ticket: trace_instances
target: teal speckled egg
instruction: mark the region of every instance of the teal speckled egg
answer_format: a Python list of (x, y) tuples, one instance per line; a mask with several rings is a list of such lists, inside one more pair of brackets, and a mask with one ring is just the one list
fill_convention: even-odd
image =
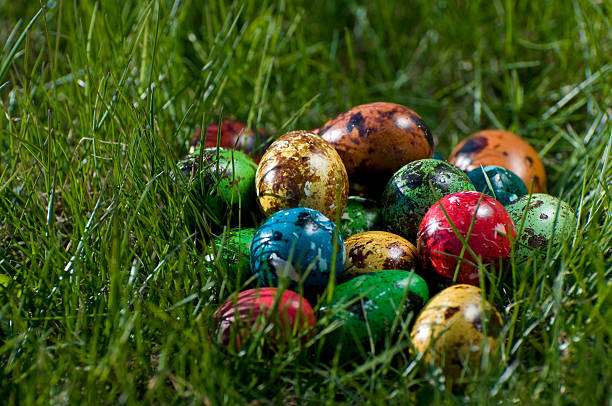
[(225, 281), (229, 286), (231, 290), (244, 283), (251, 275), (249, 268), (250, 256), (250, 248), (256, 228), (244, 228), (242, 229), (233, 229), (222, 235), (214, 239), (214, 251), (211, 245), (209, 253), (205, 258), (205, 263), (210, 267), (216, 267), (225, 271)]
[(438, 199), (455, 192), (464, 191), (474, 191), (475, 189), (469, 179), (461, 170), (446, 162), (434, 159), (422, 159), (407, 164), (394, 174), (387, 184), (381, 199), (383, 220), (388, 231), (402, 236), (414, 243), (422, 219), (427, 211), (436, 201), (436, 194)]
[(347, 203), (340, 220), (340, 232), (343, 238), (345, 239), (355, 234), (368, 231), (378, 230), (382, 229), (382, 219), (377, 202), (371, 199), (355, 196), (349, 196)]
[(516, 248), (516, 259), (520, 261), (536, 252), (541, 256), (546, 255), (549, 244), (556, 248), (564, 241), (571, 242), (571, 237), (576, 226), (577, 220), (573, 211), (567, 203), (555, 197), (545, 194), (537, 193), (524, 196), (506, 207), (515, 224), (517, 230), (520, 234), (517, 240), (519, 244)]
[(466, 174), (475, 187), (477, 191), (484, 193), (494, 198), (505, 206), (517, 200), (528, 193), (527, 188), (521, 178), (510, 170), (497, 166), (485, 166), (467, 172)]

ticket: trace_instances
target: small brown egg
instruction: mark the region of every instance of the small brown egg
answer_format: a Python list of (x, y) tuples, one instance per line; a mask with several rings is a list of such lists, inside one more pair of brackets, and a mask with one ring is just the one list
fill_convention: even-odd
[(404, 238), (392, 233), (381, 231), (367, 231), (352, 235), (345, 240), (345, 247), (347, 255), (347, 259), (345, 263), (345, 271), (343, 275), (343, 279), (350, 279), (357, 276), (381, 270), (411, 270), (415, 259), (416, 249), (414, 245)]
[(278, 211), (299, 207), (306, 207), (319, 211), (333, 221), (339, 218), (346, 206), (348, 195), (348, 176), (342, 160), (334, 148), (328, 143), (316, 135), (306, 131), (292, 131), (282, 136), (273, 142), (262, 157), (256, 173), (256, 191), (259, 203), (265, 215), (269, 216)]
[(319, 135), (335, 147), (342, 158), (351, 182), (351, 188), (356, 194), (378, 196), (393, 173), (409, 162), (420, 159), (433, 158), (433, 139), (429, 129), (418, 114), (405, 106), (392, 103), (378, 102), (357, 106), (327, 122), (320, 130)]
[(522, 179), (530, 190), (533, 181), (533, 193), (544, 193), (546, 189), (546, 176), (544, 166), (538, 154), (530, 144), (520, 137), (511, 132), (500, 130), (484, 130), (471, 135), (459, 143), (452, 152), (447, 161), (464, 171), (468, 171), (489, 165), (493, 165), (502, 167), (513, 172)]
[[(503, 326), (503, 321), (498, 311), (488, 302), (482, 298), (480, 288), (465, 284), (460, 284), (446, 288), (431, 299), (426, 305), (418, 317), (411, 332), (411, 337), (416, 353), (424, 353), (423, 357), (425, 361), (442, 367), (446, 378), (450, 381), (454, 381), (459, 377), (466, 366), (472, 371), (478, 368), (484, 343), (487, 341), (490, 355), (494, 353), (498, 343), (497, 338)], [(485, 308), (483, 312), (483, 301)]]

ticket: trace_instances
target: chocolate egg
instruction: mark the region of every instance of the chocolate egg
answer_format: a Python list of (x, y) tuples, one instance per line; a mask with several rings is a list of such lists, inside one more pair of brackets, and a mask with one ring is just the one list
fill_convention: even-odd
[(523, 260), (535, 252), (540, 256), (545, 256), (549, 245), (554, 249), (565, 241), (569, 241), (576, 227), (577, 219), (571, 207), (564, 201), (546, 194), (533, 194), (524, 196), (517, 201), (507, 206), (506, 208), (520, 233), (517, 240), (516, 255), (517, 260)]
[[(340, 284), (335, 287), (330, 309), (334, 314), (333, 319), (341, 323), (341, 327), (333, 331), (330, 340), (334, 345), (338, 342), (342, 342), (345, 351), (352, 351), (355, 342), (365, 343), (370, 337), (375, 342), (380, 341), (389, 330), (398, 314), (404, 321), (412, 311), (414, 317), (429, 298), (428, 287), (424, 280), (419, 276), (411, 272), (399, 270), (385, 270), (359, 276), (347, 282)], [(328, 310), (322, 307), (323, 312)]]
[(416, 235), (422, 219), (426, 212), (439, 198), (455, 192), (474, 190), (474, 187), (465, 174), (457, 168), (446, 162), (433, 159), (424, 159), (409, 163), (395, 173), (386, 186), (381, 199), (382, 209), (382, 216), (388, 231), (398, 234), (412, 241), (416, 241)]
[(319, 211), (332, 220), (339, 218), (346, 205), (348, 194), (348, 177), (344, 166), (338, 154), (331, 145), (319, 137), (311, 133), (303, 131), (293, 131), (284, 135), (272, 143), (263, 156), (257, 170), (256, 181), (256, 190), (259, 203), (264, 213), (268, 216), (278, 211), (298, 207), (307, 207)]
[(424, 217), (418, 232), (417, 245), (423, 268), (434, 271), (450, 281), (454, 280), (455, 272), (457, 272), (456, 282), (479, 285), (479, 269), (477, 261), (467, 249), (455, 233), (455, 229), (464, 240), (468, 235), (467, 244), (485, 267), (508, 257), (511, 247), (511, 241), (508, 236), (514, 237), (516, 233), (512, 220), (502, 204), (489, 196), (473, 191), (466, 191), (452, 194), (444, 197), (430, 208)]
[(326, 123), (320, 130), (319, 135), (335, 147), (344, 162), (351, 184), (351, 189), (358, 194), (364, 194), (377, 198), (387, 180), (400, 168), (409, 162), (419, 159), (431, 158), (433, 154), (433, 139), (430, 131), (417, 113), (407, 107), (392, 103), (379, 102), (357, 106)]
[(424, 361), (441, 367), (447, 379), (453, 381), (461, 376), (462, 371), (477, 370), (480, 364), (481, 353), (486, 343), (488, 351), (484, 356), (495, 353), (498, 343), (498, 337), (503, 325), (503, 321), (498, 311), (487, 301), (481, 297), (481, 291), (478, 287), (462, 284), (452, 286), (439, 293), (428, 302), (418, 317), (412, 329), (411, 338), (416, 353), (423, 354)]
[[(255, 228), (244, 228), (242, 229), (233, 229), (214, 240), (214, 246), (209, 249), (210, 254), (205, 257), (205, 262), (210, 266), (217, 266), (226, 271), (225, 278), (225, 282), (228, 283), (230, 289), (234, 289), (244, 283), (251, 274), (249, 270), (250, 256), (250, 246), (256, 230)], [(215, 258), (219, 258), (218, 262)]]
[(318, 211), (307, 208), (295, 208), (275, 213), (264, 222), (258, 229), (255, 234), (251, 245), (250, 260), (251, 271), (258, 276), (260, 283), (265, 286), (276, 286), (284, 281), (289, 283), (289, 288), (296, 291), (301, 284), (307, 297), (315, 296), (326, 288), (332, 272), (337, 280), (343, 272), (346, 255), (343, 240), (336, 230), (335, 224)]
[(358, 196), (349, 196), (347, 202), (346, 206), (340, 220), (340, 231), (344, 239), (352, 235), (362, 232), (381, 229), (382, 225), (382, 218), (376, 201)]
[(477, 191), (482, 192), (496, 199), (505, 206), (517, 200), (528, 193), (527, 189), (523, 181), (514, 173), (504, 168), (497, 166), (487, 166), (475, 169), (467, 172), (466, 174), (474, 186)]
[(448, 161), (462, 170), (466, 172), (480, 167), (489, 165), (500, 166), (513, 172), (523, 180), (529, 191), (533, 181), (533, 193), (540, 193), (546, 190), (546, 176), (544, 166), (538, 154), (528, 142), (511, 132), (500, 130), (484, 130), (471, 135), (458, 144), (449, 157)]
[(345, 240), (345, 247), (347, 255), (343, 279), (349, 279), (367, 273), (383, 270), (395, 269), (396, 270), (410, 270), (413, 266), (415, 260), (416, 248), (412, 243), (400, 236), (390, 233), (382, 231), (369, 231), (356, 234), (350, 237)]

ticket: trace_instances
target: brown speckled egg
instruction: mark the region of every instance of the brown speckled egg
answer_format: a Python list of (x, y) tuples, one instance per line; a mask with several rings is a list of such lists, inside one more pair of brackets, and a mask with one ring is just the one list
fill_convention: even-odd
[(340, 157), (334, 148), (328, 143), (316, 135), (306, 131), (293, 131), (284, 135), (273, 142), (262, 157), (256, 173), (256, 191), (259, 203), (265, 215), (269, 216), (278, 211), (299, 207), (306, 207), (319, 211), (334, 222), (341, 215), (346, 205), (348, 196), (348, 176)]
[(409, 162), (419, 159), (433, 158), (433, 139), (430, 131), (419, 115), (407, 107), (395, 103), (378, 102), (357, 106), (321, 126), (319, 135), (335, 147), (342, 158), (349, 176), (352, 190), (357, 194), (375, 196), (380, 193), (393, 173)]
[(411, 337), (416, 353), (424, 353), (423, 357), (425, 361), (442, 367), (447, 379), (454, 382), (468, 366), (470, 372), (479, 367), (482, 348), (487, 341), (489, 354), (494, 354), (503, 322), (499, 312), (488, 302), (482, 298), (480, 288), (465, 284), (458, 284), (445, 289), (432, 298), (424, 308), (418, 317), (411, 332)]
[(489, 165), (500, 166), (513, 172), (522, 179), (530, 191), (533, 180), (533, 193), (543, 193), (546, 189), (546, 177), (544, 165), (534, 148), (525, 140), (511, 132), (500, 130), (484, 130), (471, 135), (457, 145), (449, 157), (449, 162), (464, 171), (468, 171)]
[(352, 235), (345, 240), (345, 247), (347, 256), (343, 278), (348, 279), (371, 272), (383, 270), (411, 270), (415, 259), (416, 249), (414, 245), (404, 238), (392, 233), (381, 231), (367, 231)]

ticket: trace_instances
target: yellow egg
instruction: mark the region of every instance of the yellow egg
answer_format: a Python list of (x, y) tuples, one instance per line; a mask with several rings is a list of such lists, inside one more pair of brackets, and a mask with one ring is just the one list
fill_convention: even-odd
[(278, 211), (298, 207), (305, 207), (317, 210), (334, 221), (342, 214), (348, 198), (348, 176), (342, 160), (334, 148), (319, 136), (306, 131), (292, 131), (275, 140), (266, 151), (261, 160), (256, 173), (256, 190), (259, 203), (265, 215), (269, 216)]
[(489, 353), (493, 355), (498, 344), (497, 338), (503, 325), (502, 319), (499, 313), (491, 304), (484, 300), (484, 312), (480, 288), (465, 284), (458, 284), (450, 287), (440, 292), (428, 302), (416, 320), (411, 333), (412, 342), (417, 353), (422, 353), (425, 361), (441, 366), (448, 381), (455, 381), (461, 375), (463, 368), (468, 367), (472, 371), (478, 368), (484, 344), (488, 343)]

